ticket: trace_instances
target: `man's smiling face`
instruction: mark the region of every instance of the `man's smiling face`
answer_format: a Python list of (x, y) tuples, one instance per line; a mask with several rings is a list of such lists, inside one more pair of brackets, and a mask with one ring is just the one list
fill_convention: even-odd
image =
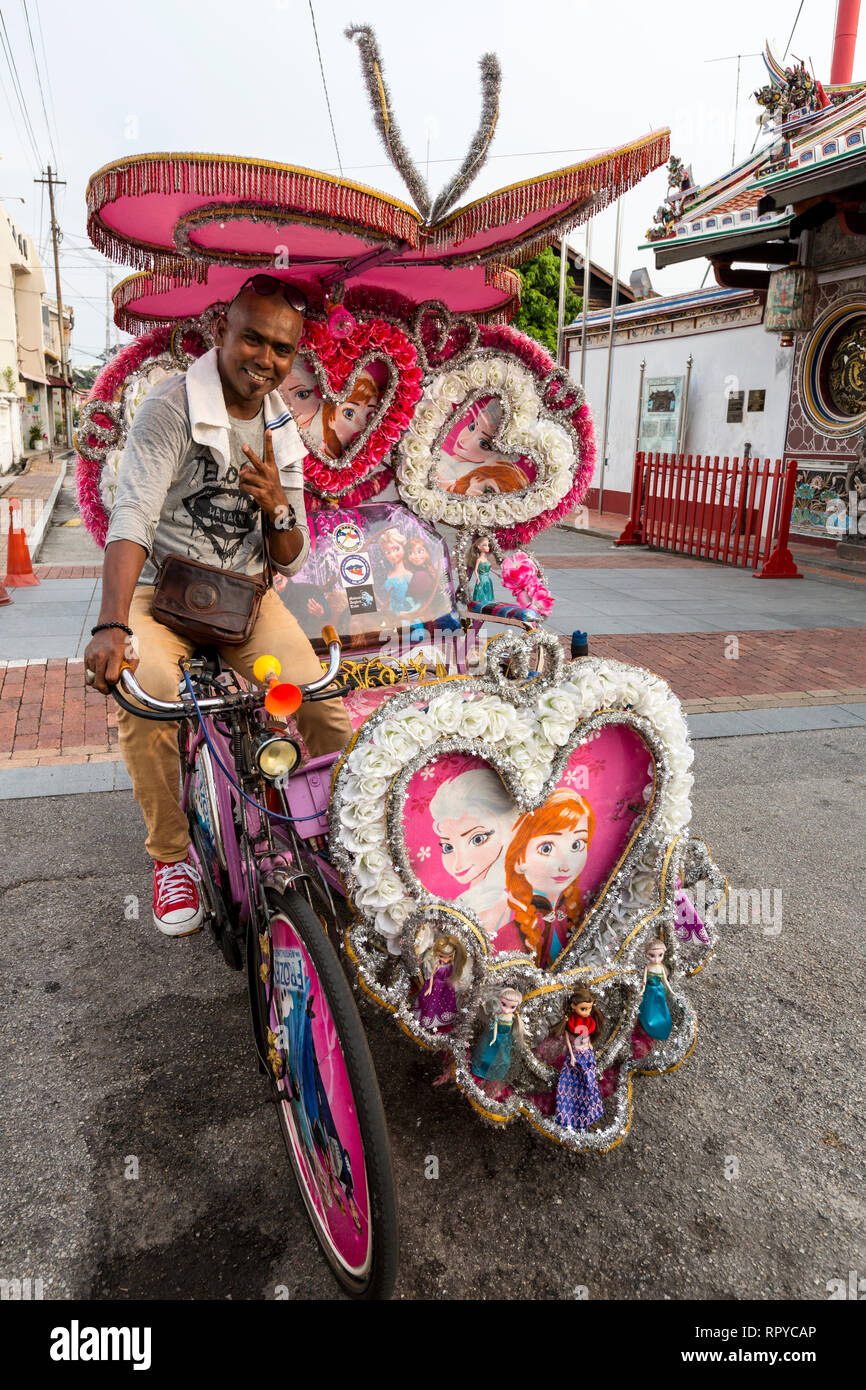
[(277, 388), (291, 369), (303, 329), (302, 315), (290, 306), (280, 293), (262, 297), (250, 289), (232, 303), (225, 319), (220, 320), (215, 327), (214, 340), (219, 350), (218, 363), (226, 404), (230, 414), (250, 419), (257, 414), (265, 395)]

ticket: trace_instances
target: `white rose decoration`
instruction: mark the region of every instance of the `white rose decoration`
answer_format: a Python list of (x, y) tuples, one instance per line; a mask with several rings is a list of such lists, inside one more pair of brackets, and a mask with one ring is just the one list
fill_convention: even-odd
[(434, 726), (440, 732), (446, 734), (452, 734), (456, 733), (460, 725), (463, 707), (463, 700), (455, 694), (447, 694), (430, 703), (428, 710), (428, 715)]
[(373, 740), (374, 746), (384, 750), (399, 764), (405, 764), (418, 750), (418, 745), (411, 735), (410, 731), (404, 726), (389, 723), (385, 723), (378, 726), (373, 733)]
[(532, 766), (524, 772), (521, 780), (525, 791), (529, 796), (534, 797), (540, 793), (544, 784), (546, 775), (545, 770), (537, 766)]
[(506, 365), (500, 360), (495, 358), (487, 361), (487, 383), (492, 387), (500, 387), (504, 384), (506, 377)]
[(394, 871), (386, 868), (378, 877), (376, 883), (372, 886), (363, 888), (355, 897), (358, 904), (366, 908), (388, 908), (404, 899), (405, 895), (402, 883)]
[(358, 857), (355, 864), (355, 872), (358, 883), (365, 889), (378, 883), (384, 871), (390, 867), (390, 858), (382, 848), (372, 847), (363, 851)]
[(467, 380), (461, 373), (452, 372), (445, 374), (438, 379), (438, 393), (445, 399), (454, 403), (461, 402), (467, 393)]
[(472, 388), (478, 389), (486, 385), (487, 377), (484, 364), (480, 361), (474, 361), (469, 366), (466, 372), (467, 379)]
[(471, 738), (480, 738), (486, 734), (489, 720), (487, 710), (475, 703), (464, 704), (460, 727), (460, 732), (465, 736)]
[(543, 717), (540, 721), (541, 729), (544, 737), (550, 744), (561, 747), (566, 744), (573, 730), (573, 723), (565, 721), (551, 715)]

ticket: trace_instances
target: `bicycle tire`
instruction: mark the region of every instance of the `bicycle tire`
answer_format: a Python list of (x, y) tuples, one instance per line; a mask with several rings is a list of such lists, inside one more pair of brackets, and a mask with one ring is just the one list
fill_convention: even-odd
[[(243, 969), (243, 937), (238, 935), (236, 920), (227, 907), (227, 896), (213, 838), (212, 827), (202, 821), (197, 814), (194, 794), (187, 809), (191, 851), (201, 877), (201, 892), (204, 902), (205, 914), (226, 964), (236, 972)], [(189, 764), (188, 745), (188, 729), (184, 723), (177, 729), (182, 779)], [(200, 748), (195, 762), (206, 762), (212, 773), (212, 764), (208, 749)], [(199, 773), (194, 766), (192, 773), (194, 782)], [(216, 807), (210, 807), (211, 813), (216, 816)]]
[(379, 1088), (364, 1029), (340, 961), (309, 902), (291, 886), (284, 891), (268, 888), (267, 952), (257, 925), (251, 925), (246, 952), (256, 1046), (275, 1094), (281, 1130), (300, 1195), (322, 1251), (343, 1291), (357, 1299), (388, 1299), (396, 1278), (398, 1251), (397, 1206), (387, 1129)]

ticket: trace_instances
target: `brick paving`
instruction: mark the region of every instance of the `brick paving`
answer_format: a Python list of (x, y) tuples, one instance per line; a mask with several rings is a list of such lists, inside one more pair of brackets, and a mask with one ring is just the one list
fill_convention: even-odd
[(53, 659), (0, 663), (0, 770), (11, 767), (112, 760), (117, 757), (117, 719), (115, 703), (84, 686), (84, 660)]
[[(739, 645), (736, 660), (726, 657), (727, 633), (600, 635), (592, 639), (592, 654), (646, 667), (665, 679), (677, 693), (687, 714), (866, 701), (866, 628), (822, 628), (798, 631), (751, 631), (735, 634)], [(116, 705), (83, 685), (83, 660), (50, 659), (0, 663), (0, 768), (118, 760)]]
[(751, 706), (740, 703), (744, 698), (772, 697), (772, 705), (849, 702), (866, 699), (866, 628), (816, 628), (799, 630), (748, 631), (737, 633), (738, 655), (734, 660), (725, 654), (730, 635), (724, 633), (605, 635), (592, 638), (591, 653), (651, 669), (668, 682), (691, 712), (712, 712), (724, 708), (768, 707), (767, 701)]

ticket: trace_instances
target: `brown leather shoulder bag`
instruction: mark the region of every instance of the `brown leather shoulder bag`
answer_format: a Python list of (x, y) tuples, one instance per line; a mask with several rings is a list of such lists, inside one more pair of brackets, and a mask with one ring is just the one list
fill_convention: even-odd
[(151, 614), (155, 620), (199, 645), (239, 645), (248, 639), (255, 625), (263, 597), (273, 583), (273, 571), (268, 540), (269, 518), (262, 513), (263, 572), (260, 578), (205, 564), (176, 555), (167, 555), (161, 563), (155, 582)]

